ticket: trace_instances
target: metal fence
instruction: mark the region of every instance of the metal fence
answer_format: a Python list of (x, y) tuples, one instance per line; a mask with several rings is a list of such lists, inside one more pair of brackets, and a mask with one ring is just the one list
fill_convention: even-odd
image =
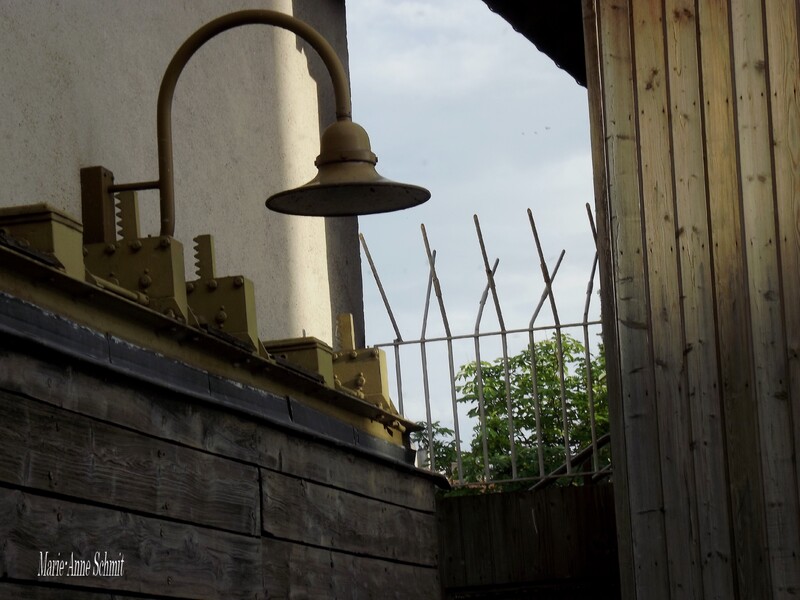
[[(601, 344), (592, 342), (591, 334), (601, 335), (600, 321), (590, 319), (598, 259), (596, 250), (588, 277), (582, 318), (562, 320), (553, 286), (565, 255), (564, 249), (551, 269), (546, 260), (532, 211), (528, 209), (528, 220), (540, 263), (543, 289), (537, 303), (531, 302), (533, 312), (526, 327), (508, 328), (495, 280), (499, 259), (491, 263), (477, 214), (473, 218), (486, 279), (472, 332), (457, 334), (452, 331), (436, 266), (436, 251), (432, 249), (425, 226), (420, 226), (428, 270), (421, 333), (417, 339), (408, 339), (401, 332), (364, 236), (359, 238), (396, 337), (394, 341), (375, 345), (385, 349), (393, 365), (397, 404), (401, 414), (424, 425), (424, 430), (417, 435), (421, 466), (447, 474), (454, 486), (480, 486), (527, 482), (534, 488), (562, 479), (586, 481), (610, 476), (611, 466), (608, 450), (607, 411)], [(433, 382), (442, 383), (443, 358), (431, 359), (431, 350), (438, 345), (445, 348), (452, 430), (432, 418), (437, 401), (431, 391)], [(428, 337), (427, 331), (434, 296), (445, 335)], [(499, 328), (482, 332), (482, 322), (490, 295)], [(470, 359), (457, 370), (453, 344), (472, 344)], [(499, 356), (487, 363), (486, 340), (499, 340)], [(513, 336), (525, 338), (525, 345), (512, 354), (508, 340)], [(549, 303), (552, 322), (541, 324), (539, 318), (545, 303)], [(586, 204), (589, 224), (596, 248), (596, 230), (590, 207)], [(409, 397), (422, 395), (422, 402), (416, 402), (408, 415)], [(437, 464), (437, 455), (446, 457), (450, 464)], [(464, 435), (463, 425), (472, 425), (472, 431)], [(419, 413), (423, 404), (425, 416)]]

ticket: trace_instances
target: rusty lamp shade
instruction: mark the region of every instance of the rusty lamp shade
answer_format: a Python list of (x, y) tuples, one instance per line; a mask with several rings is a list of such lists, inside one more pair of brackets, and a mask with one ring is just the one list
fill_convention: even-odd
[(377, 158), (371, 150), (369, 138), (365, 130), (359, 125), (348, 120), (340, 120), (328, 127), (322, 135), (320, 153), (315, 162), (318, 169), (318, 175), (303, 186), (275, 194), (266, 200), (266, 206), (273, 211), (289, 214), (309, 216), (344, 216), (363, 215), (395, 211), (419, 205), (430, 199), (430, 192), (422, 187), (400, 183), (382, 177), (375, 169)]

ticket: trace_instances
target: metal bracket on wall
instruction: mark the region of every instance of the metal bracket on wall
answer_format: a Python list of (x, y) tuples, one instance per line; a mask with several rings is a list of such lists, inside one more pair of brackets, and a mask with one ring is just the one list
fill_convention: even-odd
[(333, 365), (334, 379), (336, 387), (353, 393), (384, 410), (398, 414), (397, 410), (390, 399), (388, 389), (388, 374), (385, 353), (379, 348), (356, 348), (352, 314), (340, 314), (337, 320), (337, 327), (340, 350), (333, 355)]
[[(115, 193), (112, 173), (101, 166), (81, 169), (82, 214), (84, 222), (84, 252), (86, 269), (90, 274), (127, 290), (147, 297), (149, 307), (181, 322), (187, 322), (189, 315), (186, 293), (182, 243), (170, 236), (140, 237), (136, 191), (120, 191)], [(115, 223), (115, 210), (120, 221)], [(120, 240), (116, 237), (119, 226)]]
[(186, 282), (187, 297), (190, 309), (198, 321), (199, 326), (213, 333), (230, 336), (245, 344), (253, 351), (260, 348), (256, 315), (254, 287), (252, 281), (242, 275), (222, 277), (216, 275), (215, 269), (213, 236), (207, 234), (194, 237), (197, 280)]

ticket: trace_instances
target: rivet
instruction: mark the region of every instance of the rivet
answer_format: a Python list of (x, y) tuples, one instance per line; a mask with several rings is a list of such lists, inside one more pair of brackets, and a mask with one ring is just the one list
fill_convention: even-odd
[(358, 356), (358, 352), (354, 350), (350, 352), (349, 355), (351, 359), (356, 359)]
[(112, 243), (110, 243), (105, 246), (104, 251), (105, 253), (110, 255), (115, 253), (116, 251), (116, 245)]
[(149, 288), (152, 283), (152, 279), (149, 275), (145, 274), (140, 277), (139, 282), (139, 286), (144, 289)]
[(161, 236), (159, 243), (159, 247), (164, 249), (168, 248), (171, 244), (171, 239), (167, 236), (163, 236), (162, 238)]
[(175, 318), (175, 313), (173, 309), (172, 308), (168, 308), (163, 311), (164, 315), (170, 318)]
[(218, 285), (218, 284), (217, 280), (213, 279), (212, 279), (207, 282), (207, 285), (208, 289), (213, 290), (217, 289)]
[(220, 310), (216, 313), (215, 317), (215, 321), (220, 325), (221, 325), (227, 320), (228, 316), (224, 309), (224, 306), (220, 306)]
[(238, 276), (234, 278), (233, 283), (235, 287), (242, 287), (244, 284), (244, 278), (240, 276)]
[(187, 293), (191, 293), (194, 291), (195, 287), (194, 283), (192, 282), (187, 282), (186, 285), (186, 289)]
[(130, 250), (134, 252), (137, 252), (142, 249), (142, 243), (140, 240), (136, 240), (132, 242), (129, 245)]

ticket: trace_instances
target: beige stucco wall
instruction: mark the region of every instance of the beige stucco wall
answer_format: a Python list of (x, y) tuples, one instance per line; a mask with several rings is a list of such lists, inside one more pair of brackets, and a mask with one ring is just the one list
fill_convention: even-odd
[[(264, 200), (274, 192), (304, 183), (314, 175), (320, 128), (333, 119), (331, 86), (320, 60), (290, 33), (258, 25), (229, 31), (206, 44), (189, 63), (178, 84), (172, 113), (175, 148), (176, 236), (186, 247), (187, 278), (194, 278), (192, 237), (206, 232), (215, 235), (217, 268), (219, 275), (244, 274), (255, 281), (260, 335), (266, 339), (312, 335), (332, 341), (332, 314), (348, 309), (363, 323), (356, 219), (321, 219), (283, 216), (266, 211)], [(0, 10), (0, 206), (46, 202), (80, 217), (79, 168), (99, 164), (113, 171), (117, 183), (157, 179), (155, 108), (161, 77), (176, 48), (195, 30), (215, 17), (241, 8), (267, 8), (298, 15), (322, 32), (347, 61), (344, 2), (329, 0), (261, 0), (240, 1), (196, 0), (72, 0), (60, 2), (37, 0), (4, 0)], [(143, 233), (158, 234), (158, 193), (146, 191), (140, 195)]]

